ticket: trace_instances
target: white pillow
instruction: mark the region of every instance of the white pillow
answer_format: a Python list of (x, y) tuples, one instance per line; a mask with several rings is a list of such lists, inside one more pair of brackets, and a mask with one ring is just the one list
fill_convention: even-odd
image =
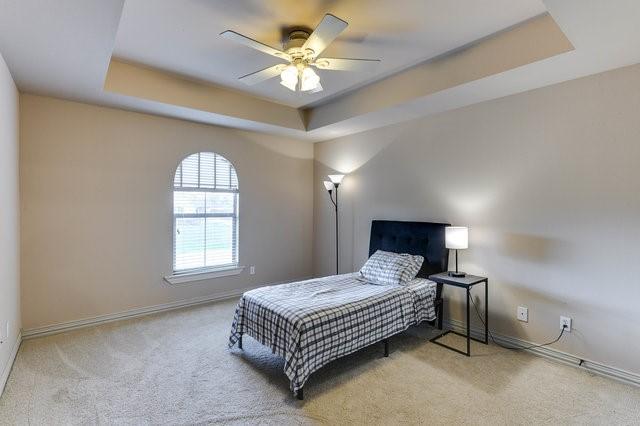
[(416, 256), (404, 253), (402, 254), (377, 250), (367, 261), (360, 271), (360, 274), (363, 279), (373, 284), (384, 285), (405, 285), (415, 278), (421, 267), (424, 260), (422, 256)]

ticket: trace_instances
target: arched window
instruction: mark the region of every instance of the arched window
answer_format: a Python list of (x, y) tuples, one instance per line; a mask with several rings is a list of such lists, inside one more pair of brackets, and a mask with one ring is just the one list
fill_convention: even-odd
[(173, 213), (174, 221), (173, 268), (174, 272), (187, 272), (196, 270), (238, 265), (238, 201), (239, 195), (237, 175), (234, 166), (223, 156), (210, 152), (200, 152), (186, 157), (177, 168), (174, 179), (173, 190)]

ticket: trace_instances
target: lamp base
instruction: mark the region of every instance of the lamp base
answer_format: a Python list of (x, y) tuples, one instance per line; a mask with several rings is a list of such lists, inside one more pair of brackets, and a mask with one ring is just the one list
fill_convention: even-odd
[(465, 272), (449, 271), (448, 270), (448, 275), (451, 277), (465, 277), (466, 275), (466, 273)]

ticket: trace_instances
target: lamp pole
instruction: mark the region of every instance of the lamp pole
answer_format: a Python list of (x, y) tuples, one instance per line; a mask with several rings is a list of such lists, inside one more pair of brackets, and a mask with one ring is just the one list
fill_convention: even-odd
[[(338, 208), (338, 188), (341, 182), (345, 175), (329, 175), (330, 181), (324, 181), (324, 185), (329, 195), (331, 201), (334, 206), (335, 216), (335, 224), (336, 264), (336, 275), (339, 274), (339, 231)], [(332, 195), (335, 189), (335, 201)]]
[(335, 208), (335, 232), (336, 254), (336, 275), (340, 274), (339, 273), (339, 243), (338, 236), (339, 234), (338, 229), (339, 225), (338, 214), (338, 188), (339, 184), (335, 184), (335, 204), (334, 202)]

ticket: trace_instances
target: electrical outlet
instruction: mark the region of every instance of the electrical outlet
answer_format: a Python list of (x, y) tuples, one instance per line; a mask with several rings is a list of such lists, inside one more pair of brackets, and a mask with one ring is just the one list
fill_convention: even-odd
[(255, 266), (253, 265), (251, 265), (249, 269), (249, 271), (250, 275), (254, 275), (255, 273)]
[(560, 327), (561, 331), (564, 327), (565, 328), (565, 332), (571, 332), (572, 324), (572, 319), (569, 317), (560, 316)]
[(517, 309), (517, 318), (519, 321), (528, 322), (528, 308), (526, 307), (519, 306)]

